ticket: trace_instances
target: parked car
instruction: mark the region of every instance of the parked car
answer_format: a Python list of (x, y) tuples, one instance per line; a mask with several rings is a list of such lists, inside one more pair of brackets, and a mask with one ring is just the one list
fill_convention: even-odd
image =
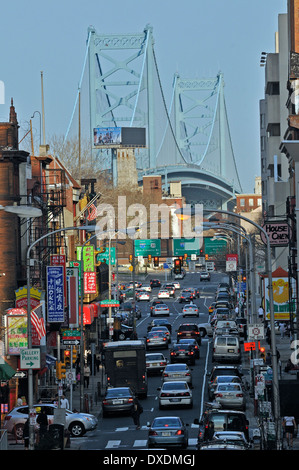
[(170, 361), (171, 363), (180, 362), (188, 363), (189, 364), (194, 365), (196, 357), (195, 352), (192, 347), (191, 345), (182, 343), (177, 343), (172, 346), (170, 353)]
[(200, 271), (200, 281), (210, 281), (210, 273), (206, 271), (202, 271), (201, 273)]
[(188, 432), (186, 426), (183, 421), (180, 417), (172, 416), (165, 416), (161, 417), (155, 417), (150, 427), (148, 433), (148, 447), (151, 448), (156, 447), (160, 448), (175, 447), (180, 447), (183, 449), (187, 448), (188, 442)]
[(184, 380), (191, 386), (192, 386), (192, 376), (191, 371), (186, 363), (177, 363), (175, 364), (168, 364), (165, 368), (162, 374), (162, 378), (163, 382), (175, 381), (179, 381)]
[[(72, 437), (81, 437), (87, 432), (93, 430), (97, 427), (98, 421), (96, 417), (92, 414), (73, 412), (69, 410), (66, 410), (66, 422), (65, 427), (70, 433)], [(28, 417), (28, 405), (14, 407), (4, 418), (3, 429), (7, 430), (7, 432), (14, 435), (19, 440), (23, 440), (23, 433), (24, 425)], [(46, 412), (49, 424), (54, 424), (54, 412), (58, 407), (54, 404), (42, 404), (34, 404), (33, 407), (36, 413), (36, 416), (41, 413), (43, 408)]]
[(186, 381), (172, 381), (170, 382), (164, 382), (162, 386), (157, 389), (160, 391), (158, 398), (159, 402), (159, 410), (165, 407), (182, 406), (186, 406), (192, 409), (193, 405), (192, 391)]
[(242, 385), (238, 383), (218, 383), (217, 387), (214, 393), (214, 399), (217, 403), (221, 404), (222, 407), (226, 409), (234, 408), (241, 409), (245, 412), (246, 406), (245, 397), (243, 392)]
[(158, 319), (153, 319), (148, 326), (147, 329), (149, 331), (153, 328), (151, 327), (160, 326), (166, 326), (170, 333), (172, 332), (172, 325), (167, 319), (157, 318)]
[(167, 335), (163, 332), (149, 332), (146, 337), (146, 349), (155, 348), (164, 348), (168, 349), (168, 339)]
[(177, 341), (184, 338), (191, 338), (196, 339), (199, 344), (201, 344), (201, 336), (200, 332), (199, 327), (197, 324), (193, 323), (186, 323), (179, 325), (177, 332)]
[(194, 304), (187, 304), (189, 305), (185, 305), (182, 310), (183, 317), (188, 316), (195, 316), (199, 317), (199, 311), (198, 307)]
[(195, 354), (195, 358), (198, 359), (200, 356), (200, 348), (198, 342), (194, 339), (193, 339), (184, 338), (179, 340), (178, 344), (186, 344), (191, 345), (191, 346), (193, 349)]
[(146, 369), (148, 374), (155, 373), (159, 373), (163, 372), (167, 364), (167, 360), (163, 354), (158, 352), (154, 353), (147, 353), (146, 356)]
[(132, 390), (128, 387), (117, 387), (113, 388), (108, 388), (104, 397), (102, 401), (102, 414), (105, 418), (108, 414), (115, 413), (119, 414), (120, 413), (131, 413), (133, 405), (134, 398), (134, 394)]
[(159, 315), (168, 316), (170, 315), (169, 307), (165, 304), (164, 303), (162, 304), (158, 304), (156, 305), (151, 313), (151, 316), (155, 316)]

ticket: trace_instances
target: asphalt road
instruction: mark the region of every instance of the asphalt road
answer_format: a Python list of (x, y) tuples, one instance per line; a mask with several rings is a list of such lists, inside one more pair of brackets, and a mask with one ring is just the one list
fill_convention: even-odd
[[(189, 434), (188, 449), (192, 450), (196, 449), (198, 427), (193, 424), (194, 418), (199, 417), (202, 411), (203, 401), (207, 399), (206, 394), (205, 373), (212, 367), (210, 345), (210, 340), (207, 336), (202, 341), (200, 352), (200, 357), (192, 367), (193, 387), (193, 409), (179, 408), (180, 407), (164, 410), (159, 410), (158, 401), (158, 387), (162, 385), (161, 376), (149, 376), (148, 381), (148, 397), (142, 400), (144, 411), (141, 417), (141, 430), (136, 430), (131, 417), (126, 415), (110, 416), (106, 418), (100, 418), (97, 429), (75, 442), (83, 450), (134, 450), (145, 449), (147, 445), (147, 426), (156, 416), (171, 415), (180, 416), (188, 426)], [(165, 301), (170, 307), (169, 321), (172, 325), (172, 342), (176, 342), (176, 330), (181, 323), (189, 322), (203, 323), (208, 321), (208, 307), (213, 300), (217, 285), (224, 280), (225, 275), (213, 272), (210, 282), (200, 282), (198, 273), (188, 273), (183, 280), (180, 280), (181, 287), (200, 287), (200, 298), (195, 301), (199, 308), (200, 313), (199, 318), (193, 317), (187, 317), (183, 318), (181, 313), (184, 304), (179, 303), (178, 299), (180, 290), (176, 291), (176, 298)], [(137, 322), (137, 331), (139, 339), (146, 336), (147, 327), (152, 319), (149, 312), (149, 303), (141, 300), (138, 304), (142, 312), (142, 316)], [(157, 299), (158, 288), (154, 288), (151, 294), (151, 300)], [(162, 352), (169, 359), (169, 349), (158, 350)], [(164, 282), (164, 275), (154, 276)], [(148, 282), (151, 276), (145, 281)]]

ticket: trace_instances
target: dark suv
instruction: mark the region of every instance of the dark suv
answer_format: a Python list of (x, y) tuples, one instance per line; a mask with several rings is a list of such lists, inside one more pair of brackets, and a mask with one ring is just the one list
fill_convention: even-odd
[(194, 424), (199, 424), (198, 445), (197, 443), (199, 449), (201, 444), (202, 443), (212, 440), (214, 432), (233, 431), (243, 432), (248, 442), (249, 442), (249, 422), (246, 417), (245, 413), (239, 411), (227, 410), (217, 410), (214, 409), (205, 411), (201, 420), (195, 419)]
[(150, 285), (152, 288), (157, 287), (161, 287), (161, 283), (160, 280), (156, 279), (151, 279), (150, 281)]
[(196, 339), (199, 344), (201, 344), (201, 336), (199, 328), (197, 324), (189, 323), (185, 323), (180, 325), (177, 331), (177, 341), (178, 343), (180, 339)]

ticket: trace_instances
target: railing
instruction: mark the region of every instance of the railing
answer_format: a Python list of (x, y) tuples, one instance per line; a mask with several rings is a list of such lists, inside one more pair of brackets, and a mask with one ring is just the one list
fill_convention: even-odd
[(3, 450), (8, 450), (8, 445), (7, 430), (2, 430), (1, 428), (0, 433), (0, 451)]

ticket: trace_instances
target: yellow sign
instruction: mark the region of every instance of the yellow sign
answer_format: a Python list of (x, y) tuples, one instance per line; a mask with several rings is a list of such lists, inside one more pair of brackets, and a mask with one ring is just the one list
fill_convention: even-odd
[(132, 273), (133, 270), (133, 266), (130, 266), (129, 269)]

